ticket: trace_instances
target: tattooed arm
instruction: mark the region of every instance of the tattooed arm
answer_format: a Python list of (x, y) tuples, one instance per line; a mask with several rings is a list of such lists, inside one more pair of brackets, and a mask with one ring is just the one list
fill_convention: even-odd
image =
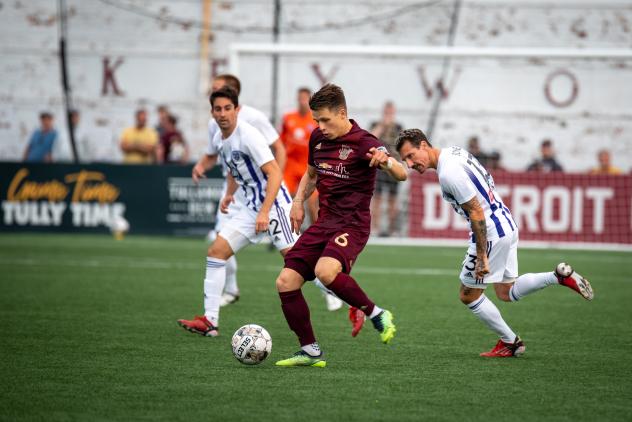
[(485, 274), (489, 273), (489, 266), (487, 254), (487, 236), (486, 223), (484, 213), (476, 197), (474, 197), (467, 202), (460, 205), (463, 210), (466, 211), (469, 217), (472, 231), (475, 237), (476, 243), (477, 257), (475, 270), (477, 279), (483, 278)]
[(299, 184), (296, 195), (295, 195), (290, 213), (291, 230), (297, 234), (300, 234), (300, 228), (304, 219), (304, 211), (303, 202), (309, 198), (315, 190), (316, 186), (317, 175), (315, 167), (309, 165)]

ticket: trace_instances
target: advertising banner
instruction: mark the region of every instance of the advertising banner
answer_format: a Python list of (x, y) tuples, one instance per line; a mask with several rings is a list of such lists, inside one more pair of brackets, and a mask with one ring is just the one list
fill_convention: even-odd
[(214, 227), (216, 210), (222, 191), (223, 179), (218, 168), (196, 186), (191, 179), (191, 166), (110, 165), (106, 164), (83, 165), (0, 163), (0, 231), (19, 231), (106, 232), (115, 223), (125, 221), (129, 224), (129, 232), (140, 234), (205, 234)]
[[(495, 172), (493, 176), (497, 190), (503, 202), (511, 211), (514, 220), (520, 228), (520, 240), (572, 242), (608, 243), (632, 244), (632, 175), (615, 176), (556, 173), (521, 173)], [(409, 237), (421, 238), (465, 239), (469, 231), (469, 225), (466, 220), (455, 213), (450, 205), (442, 199), (441, 189), (436, 174), (430, 173), (422, 175), (416, 174), (412, 176), (409, 207)]]

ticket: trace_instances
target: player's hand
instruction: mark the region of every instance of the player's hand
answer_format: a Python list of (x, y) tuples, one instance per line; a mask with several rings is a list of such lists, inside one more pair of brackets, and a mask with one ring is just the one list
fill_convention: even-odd
[(197, 184), (201, 178), (206, 178), (205, 174), (205, 170), (203, 166), (202, 165), (198, 163), (193, 167), (192, 172), (192, 177), (193, 181)]
[(298, 235), (300, 234), (300, 229), (303, 223), (305, 215), (303, 204), (303, 201), (297, 201), (293, 201), (293, 202), (290, 214), (291, 230)]
[(267, 232), (269, 225), (269, 213), (262, 210), (258, 214), (256, 218), (256, 222), (255, 229), (256, 233), (258, 233)]
[(477, 280), (481, 280), (483, 279), (485, 275), (489, 273), (489, 264), (488, 257), (485, 255), (477, 257), (475, 268), (475, 272), (476, 278)]
[(370, 161), (369, 166), (374, 167), (378, 166), (381, 168), (387, 167), (389, 157), (387, 153), (374, 147), (371, 147), (366, 155)]
[(235, 202), (233, 195), (228, 195), (228, 194), (221, 200), (220, 205), (220, 211), (225, 214), (227, 215), (230, 204)]

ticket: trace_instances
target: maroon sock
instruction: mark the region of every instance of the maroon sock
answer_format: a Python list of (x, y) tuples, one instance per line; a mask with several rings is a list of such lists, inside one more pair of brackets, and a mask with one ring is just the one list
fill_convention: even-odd
[(375, 305), (368, 297), (352, 277), (342, 272), (340, 272), (336, 277), (333, 282), (326, 287), (335, 293), (337, 296), (348, 304), (361, 310), (368, 316), (373, 310)]
[(278, 292), (282, 303), (282, 310), (290, 328), (298, 336), (301, 347), (316, 342), (311, 323), (309, 309), (300, 289), (292, 291), (284, 292)]

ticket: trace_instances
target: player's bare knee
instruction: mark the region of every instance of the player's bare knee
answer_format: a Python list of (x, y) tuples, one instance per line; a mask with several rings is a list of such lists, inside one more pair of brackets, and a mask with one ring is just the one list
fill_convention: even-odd
[(282, 292), (297, 290), (302, 287), (303, 282), (302, 278), (298, 277), (296, 273), (293, 273), (289, 270), (283, 269), (279, 275), (276, 280), (276, 285), (277, 291)]
[(276, 281), (276, 285), (277, 291), (282, 292), (294, 290), (291, 287), (291, 280), (286, 276), (282, 273), (277, 277)]
[(513, 282), (509, 283), (499, 283), (494, 285), (495, 289), (496, 296), (501, 300), (507, 302), (511, 302), (511, 299), (509, 293), (510, 290), (513, 285)]
[(317, 263), (315, 270), (315, 274), (318, 279), (326, 286), (332, 283), (339, 273), (340, 271), (339, 269), (329, 265)]
[(459, 297), (463, 304), (467, 305), (478, 299), (483, 293), (483, 289), (476, 289), (461, 285)]

